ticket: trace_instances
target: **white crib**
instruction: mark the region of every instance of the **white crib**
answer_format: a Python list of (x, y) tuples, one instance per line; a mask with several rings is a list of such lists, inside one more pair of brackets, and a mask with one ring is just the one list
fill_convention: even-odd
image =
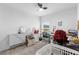
[(79, 51), (74, 50), (66, 47), (55, 44), (51, 43), (53, 44), (49, 44), (40, 49), (36, 52), (36, 55), (53, 55), (51, 54), (56, 55), (79, 55)]

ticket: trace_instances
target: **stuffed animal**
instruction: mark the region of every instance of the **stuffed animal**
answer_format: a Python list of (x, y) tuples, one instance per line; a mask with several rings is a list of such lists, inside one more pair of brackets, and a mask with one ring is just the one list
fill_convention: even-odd
[(79, 39), (76, 37), (72, 37), (72, 42), (76, 44), (79, 44)]

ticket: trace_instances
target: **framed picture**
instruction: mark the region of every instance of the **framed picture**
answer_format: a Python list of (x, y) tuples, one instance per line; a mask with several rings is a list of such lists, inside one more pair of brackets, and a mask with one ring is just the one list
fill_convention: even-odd
[(44, 32), (48, 32), (49, 30), (49, 25), (43, 25), (43, 28)]
[(78, 26), (77, 24), (78, 27), (78, 31), (79, 29), (79, 22), (78, 20)]
[(62, 21), (59, 21), (58, 24), (58, 26), (62, 26)]
[(49, 25), (44, 25), (44, 28), (49, 28)]

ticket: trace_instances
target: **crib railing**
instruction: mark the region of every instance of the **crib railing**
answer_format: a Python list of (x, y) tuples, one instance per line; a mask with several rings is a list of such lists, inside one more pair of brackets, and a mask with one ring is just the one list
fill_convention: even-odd
[(51, 43), (53, 44), (49, 44), (40, 49), (36, 52), (36, 55), (79, 55), (79, 52), (75, 50), (62, 46), (55, 44)]
[(79, 55), (79, 51), (74, 50), (66, 47), (55, 44), (52, 44), (52, 53), (56, 55)]

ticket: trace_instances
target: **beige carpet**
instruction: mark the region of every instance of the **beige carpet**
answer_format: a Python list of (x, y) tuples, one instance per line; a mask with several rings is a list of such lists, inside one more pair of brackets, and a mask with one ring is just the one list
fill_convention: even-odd
[(43, 41), (38, 41), (40, 42), (36, 42), (35, 44), (28, 47), (25, 46), (25, 45), (12, 49), (5, 51), (1, 53), (0, 54), (1, 55), (35, 55), (36, 51), (38, 50), (47, 44), (49, 44), (47, 42)]

